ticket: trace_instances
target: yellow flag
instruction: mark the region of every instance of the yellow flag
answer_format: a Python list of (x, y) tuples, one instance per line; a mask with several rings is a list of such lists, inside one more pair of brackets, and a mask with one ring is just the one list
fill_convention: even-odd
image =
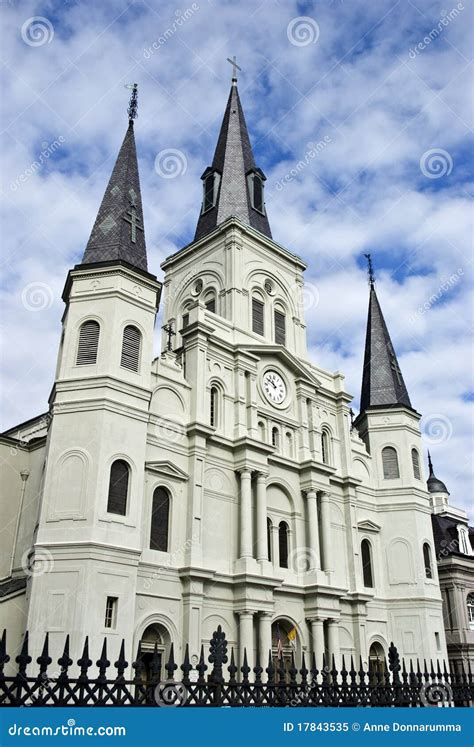
[(294, 627), (289, 631), (288, 635), (288, 639), (293, 646), (295, 645), (297, 635), (297, 631), (295, 627)]

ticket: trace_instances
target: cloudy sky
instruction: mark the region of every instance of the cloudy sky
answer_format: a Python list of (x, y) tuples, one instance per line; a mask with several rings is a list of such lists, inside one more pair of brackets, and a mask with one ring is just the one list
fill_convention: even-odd
[(469, 162), (472, 154), (472, 2), (327, 0), (312, 3), (205, 0), (106, 2), (58, 2), (2, 2), (3, 48), (2, 194), (4, 393), (1, 424), (6, 428), (46, 410), (54, 374), (63, 305), (60, 296), (68, 269), (80, 260), (127, 124), (127, 83), (139, 83), (139, 116), (136, 126), (150, 270), (161, 277), (160, 261), (192, 239), (201, 200), (201, 172), (210, 163), (229, 88), (231, 70), (226, 58), (235, 54), (240, 65), (239, 88), (258, 163), (267, 175), (266, 202), (274, 238), (308, 261), (306, 304), (311, 356), (318, 365), (343, 372), (358, 409), (368, 294), (363, 254), (371, 251), (376, 268), (377, 289), (413, 404), (421, 414), (425, 446), (431, 450), (438, 476), (446, 481), (454, 503), (467, 507), (472, 495), (472, 254), (469, 200), (472, 190)]

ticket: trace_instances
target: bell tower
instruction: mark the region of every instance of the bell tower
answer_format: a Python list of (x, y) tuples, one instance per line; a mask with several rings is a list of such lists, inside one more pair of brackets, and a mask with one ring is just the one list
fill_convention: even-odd
[[(136, 111), (136, 85), (130, 103), (128, 127), (81, 262), (68, 273), (63, 296), (65, 308), (56, 378), (50, 398), (51, 420), (48, 437), (40, 512), (33, 549), (28, 627), (35, 647), (35, 631), (49, 630), (53, 647), (61, 648), (66, 634), (70, 632), (77, 648), (94, 629), (98, 646), (109, 625), (113, 641), (125, 638), (128, 644), (133, 625), (136, 572), (140, 554), (148, 414), (151, 391), (151, 363), (153, 356), (153, 333), (161, 287), (155, 276), (148, 272), (143, 216), (134, 130)], [(50, 559), (49, 573), (34, 573), (35, 556)]]

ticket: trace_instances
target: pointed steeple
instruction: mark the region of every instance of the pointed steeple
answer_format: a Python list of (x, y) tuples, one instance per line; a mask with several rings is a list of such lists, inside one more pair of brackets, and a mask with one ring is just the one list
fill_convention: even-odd
[(446, 487), (444, 483), (435, 476), (432, 462), (430, 452), (428, 452), (429, 476), (427, 480), (427, 485), (429, 493), (445, 493), (449, 495), (449, 492)]
[(128, 127), (94, 224), (82, 261), (82, 265), (100, 262), (122, 261), (147, 272), (147, 259), (137, 157), (132, 116)]
[(211, 167), (206, 168), (201, 178), (204, 184), (204, 195), (202, 207), (196, 230), (195, 239), (200, 239), (233, 215), (270, 238), (271, 232), (266, 212), (263, 196), (263, 184), (266, 178), (262, 171), (256, 166), (237, 86), (235, 66), (231, 88)]
[(411, 408), (411, 403), (376, 293), (372, 266), (369, 262), (369, 273), (370, 295), (366, 336), (364, 363), (360, 408), (361, 413), (372, 407), (401, 405)]

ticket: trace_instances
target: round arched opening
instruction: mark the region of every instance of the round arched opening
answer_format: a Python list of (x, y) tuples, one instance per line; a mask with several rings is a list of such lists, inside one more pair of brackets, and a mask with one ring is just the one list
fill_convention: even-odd
[(369, 672), (372, 678), (382, 677), (385, 673), (385, 654), (383, 646), (378, 642), (373, 642), (370, 647), (369, 652)]
[(284, 680), (289, 682), (289, 669), (292, 663), (292, 654), (295, 658), (295, 661), (299, 661), (301, 649), (301, 641), (297, 630), (293, 623), (283, 618), (279, 618), (272, 625), (272, 659), (275, 670), (275, 677), (277, 682), (281, 676), (278, 672), (283, 668), (285, 672)]
[(171, 638), (166, 628), (162, 625), (158, 623), (153, 623), (147, 627), (143, 633), (140, 641), (141, 655), (141, 660), (143, 665), (142, 678), (145, 683), (150, 682), (153, 678), (161, 680), (166, 678), (165, 667), (170, 650), (171, 642)]

